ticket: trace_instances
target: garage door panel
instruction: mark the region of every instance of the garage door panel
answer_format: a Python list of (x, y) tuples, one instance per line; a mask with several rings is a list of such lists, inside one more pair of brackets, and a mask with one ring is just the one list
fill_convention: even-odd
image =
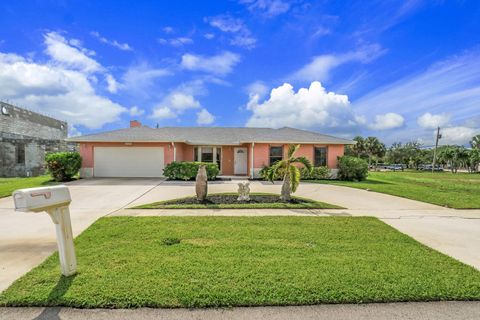
[(163, 176), (164, 162), (164, 149), (161, 147), (94, 147), (94, 175), (97, 177), (159, 177)]

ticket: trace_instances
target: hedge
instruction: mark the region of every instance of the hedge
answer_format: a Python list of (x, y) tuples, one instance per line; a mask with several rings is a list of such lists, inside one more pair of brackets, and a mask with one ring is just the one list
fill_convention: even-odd
[(184, 180), (186, 181), (195, 179), (198, 171), (199, 166), (202, 164), (206, 165), (207, 176), (209, 180), (215, 180), (219, 173), (219, 169), (217, 164), (213, 163), (197, 162), (178, 162), (174, 161), (166, 165), (164, 169), (164, 176), (171, 180)]
[[(304, 167), (301, 167), (300, 170), (301, 176), (301, 180), (317, 180), (328, 179), (330, 175), (330, 171), (328, 167), (322, 166), (318, 166), (320, 167), (313, 167), (311, 172), (307, 172), (309, 171)], [(259, 172), (260, 177), (264, 180), (268, 180), (266, 176), (267, 171), (271, 168), (268, 166), (264, 166)], [(281, 173), (277, 173), (274, 179), (277, 180), (282, 180), (283, 178)]]
[(47, 170), (56, 181), (61, 182), (72, 180), (75, 175), (77, 174), (81, 167), (82, 159), (78, 152), (58, 152), (46, 155), (45, 159)]
[(338, 175), (339, 180), (353, 181), (360, 181), (365, 180), (368, 174), (368, 163), (364, 160), (360, 158), (349, 156), (343, 156), (338, 158), (338, 162), (337, 166), (339, 170)]

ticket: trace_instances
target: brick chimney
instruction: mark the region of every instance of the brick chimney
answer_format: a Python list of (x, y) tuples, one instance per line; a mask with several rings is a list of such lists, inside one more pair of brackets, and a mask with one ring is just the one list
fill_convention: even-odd
[(130, 128), (135, 127), (141, 127), (142, 124), (140, 124), (142, 123), (136, 120), (131, 120), (130, 123)]

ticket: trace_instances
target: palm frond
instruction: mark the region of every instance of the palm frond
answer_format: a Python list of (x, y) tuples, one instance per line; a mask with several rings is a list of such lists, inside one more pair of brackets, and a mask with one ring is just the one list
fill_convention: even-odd
[(268, 169), (267, 174), (267, 179), (273, 183), (275, 179), (275, 177), (278, 173), (282, 173), (280, 171), (286, 166), (286, 162), (285, 160), (281, 160), (276, 162)]
[(300, 171), (296, 166), (292, 165), (289, 168), (290, 179), (291, 191), (294, 192), (295, 192), (299, 185), (300, 181), (300, 175), (301, 177)]
[(303, 164), (306, 169), (310, 172), (312, 171), (313, 167), (309, 159), (303, 156), (299, 156), (301, 157), (297, 157), (291, 160), (291, 163), (299, 163)]
[(300, 145), (298, 144), (290, 144), (288, 147), (288, 159), (292, 158), (293, 156), (300, 147)]

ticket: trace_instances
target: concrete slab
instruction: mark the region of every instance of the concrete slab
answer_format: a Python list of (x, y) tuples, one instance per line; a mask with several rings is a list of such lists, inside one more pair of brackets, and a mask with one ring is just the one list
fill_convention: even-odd
[[(55, 228), (47, 213), (25, 213), (15, 212), (12, 197), (0, 198), (0, 291), (4, 290), (15, 280), (41, 262), (56, 250)], [(75, 181), (67, 184), (72, 196), (72, 202), (70, 207), (74, 237), (84, 230), (100, 217), (119, 209), (127, 205), (162, 182), (162, 179), (92, 179)]]

